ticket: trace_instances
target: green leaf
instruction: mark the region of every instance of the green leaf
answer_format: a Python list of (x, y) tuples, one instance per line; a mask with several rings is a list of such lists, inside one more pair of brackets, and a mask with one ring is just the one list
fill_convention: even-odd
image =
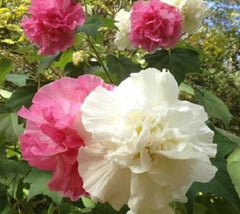
[(200, 72), (199, 54), (195, 51), (183, 48), (178, 48), (171, 50), (171, 52), (170, 52), (166, 50), (159, 50), (152, 54), (148, 54), (144, 56), (144, 58), (148, 64), (148, 67), (151, 67), (156, 68), (160, 70), (164, 69), (168, 69), (174, 76), (178, 83), (179, 85), (184, 79), (186, 74), (189, 73), (196, 72)]
[(227, 163), (225, 157), (233, 151), (237, 146), (236, 144), (224, 136), (215, 129), (215, 134), (214, 141), (217, 145), (218, 150), (217, 154), (215, 158), (211, 160), (212, 164), (216, 166), (218, 170), (215, 176), (210, 182), (206, 183), (202, 183), (196, 182), (192, 185), (187, 194), (188, 200), (188, 204), (187, 204), (189, 212), (189, 214), (192, 214), (194, 198), (198, 195), (199, 192), (204, 193), (209, 193), (217, 195), (224, 198), (230, 202), (236, 209), (240, 211), (240, 200), (235, 190), (230, 178), (228, 174), (226, 165)]
[(11, 97), (12, 93), (12, 92), (2, 89), (0, 89), (0, 96), (2, 96), (4, 98), (9, 99)]
[(103, 26), (104, 26), (104, 23), (101, 16), (95, 15), (88, 17), (84, 25), (83, 25), (79, 27), (78, 26), (77, 32), (83, 32), (92, 37), (96, 40), (98, 36), (98, 29)]
[(32, 99), (37, 90), (36, 87), (32, 86), (25, 86), (17, 89), (8, 100), (6, 103), (6, 107), (7, 107), (13, 111), (18, 111), (23, 105), (27, 107), (29, 107), (31, 104)]
[(53, 61), (57, 58), (59, 54), (54, 54), (56, 55), (51, 55), (42, 57), (39, 63), (38, 68), (38, 72), (42, 72), (41, 71), (46, 69), (50, 67)]
[(76, 66), (71, 62), (67, 64), (64, 70), (64, 72), (66, 76), (75, 78), (79, 77), (79, 76), (84, 74), (84, 67), (82, 65), (78, 66)]
[(232, 116), (227, 107), (223, 102), (223, 101), (209, 91), (204, 89), (202, 90), (197, 90), (196, 88), (195, 93), (195, 98), (200, 105), (204, 106), (205, 110), (208, 114), (209, 117), (217, 118), (221, 120), (227, 128), (231, 120)]
[(227, 169), (231, 179), (234, 185), (239, 197), (240, 197), (240, 148), (238, 148), (228, 157), (227, 162)]
[(11, 72), (12, 66), (12, 61), (9, 59), (5, 58), (1, 58), (0, 61), (0, 83), (4, 82), (5, 78), (6, 75)]
[(8, 202), (7, 199), (7, 193), (6, 189), (7, 191), (7, 186), (0, 183), (0, 210), (1, 214), (2, 212), (5, 208)]
[(232, 142), (238, 145), (239, 147), (240, 145), (240, 137), (237, 136), (222, 129), (215, 127), (216, 131), (222, 135), (223, 136), (227, 138)]
[(199, 196), (196, 198), (196, 202), (194, 204), (194, 213), (192, 214), (240, 214), (239, 210), (226, 200), (220, 197), (218, 197), (210, 195), (202, 195), (204, 196)]
[(0, 114), (0, 119), (1, 123), (0, 130), (0, 135), (3, 135), (10, 139), (13, 142), (17, 142), (18, 140), (19, 135), (22, 134), (23, 130), (23, 125), (19, 125), (18, 122), (18, 118), (16, 114), (17, 113), (2, 113), (4, 114)]
[(28, 79), (27, 75), (23, 74), (7, 74), (5, 77), (6, 80), (10, 82), (11, 82), (17, 86), (21, 87), (26, 85), (26, 80)]
[(92, 209), (91, 213), (94, 214), (126, 214), (129, 209), (127, 206), (123, 206), (120, 211), (117, 211), (112, 208), (108, 203), (99, 203)]
[(180, 91), (182, 91), (187, 93), (193, 96), (194, 96), (195, 93), (193, 88), (191, 86), (186, 84), (182, 82), (179, 87)]
[(125, 79), (130, 76), (131, 73), (135, 73), (140, 71), (141, 70), (141, 66), (138, 64), (133, 63), (132, 61), (124, 56), (120, 55), (118, 59), (115, 55), (107, 55), (107, 66), (109, 70), (109, 72), (115, 75), (117, 79), (116, 85), (117, 84), (118, 84)]
[(106, 27), (110, 29), (114, 29), (117, 30), (119, 29), (115, 26), (114, 21), (114, 19), (110, 18), (108, 18), (104, 17), (105, 18), (102, 18), (103, 23), (104, 21), (104, 27)]
[(56, 61), (53, 66), (53, 68), (61, 68), (59, 69), (64, 70), (65, 66), (69, 63), (72, 62), (72, 58), (73, 52), (71, 49), (69, 49), (67, 50), (61, 54), (59, 61)]
[(56, 193), (52, 192), (48, 190), (47, 184), (52, 177), (52, 172), (45, 171), (41, 171), (35, 168), (32, 169), (32, 170), (23, 181), (30, 184), (28, 199), (30, 199), (34, 196), (41, 194), (48, 196), (57, 204), (61, 204), (60, 203), (62, 199), (62, 196), (61, 196)]
[(83, 197), (81, 198), (83, 203), (86, 208), (92, 208), (96, 206), (96, 205), (91, 199), (86, 197)]
[[(0, 182), (8, 186), (8, 192), (15, 198), (20, 194), (21, 196), (22, 192), (21, 183), (22, 180), (30, 170), (30, 168), (28, 164), (26, 162), (22, 161), (18, 161), (6, 159), (2, 159), (0, 162)], [(20, 193), (19, 191), (20, 189)]]

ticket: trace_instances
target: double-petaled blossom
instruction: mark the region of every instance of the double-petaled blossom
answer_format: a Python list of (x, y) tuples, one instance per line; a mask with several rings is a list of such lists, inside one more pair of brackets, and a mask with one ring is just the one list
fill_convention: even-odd
[(21, 142), (20, 146), (23, 154), (23, 158), (28, 161), (30, 165), (42, 170), (48, 170), (53, 171), (53, 177), (48, 184), (49, 189), (60, 193), (67, 197), (69, 197), (73, 200), (77, 200), (81, 195), (85, 195), (87, 193), (82, 186), (82, 180), (78, 173), (78, 167), (77, 158), (79, 147), (84, 146), (84, 141), (82, 140), (84, 133), (77, 132), (75, 128), (77, 123), (78, 128), (81, 124), (81, 120), (77, 119), (80, 115), (78, 114), (84, 100), (90, 92), (100, 85), (108, 89), (112, 89), (112, 86), (104, 84), (100, 78), (89, 75), (84, 75), (77, 79), (69, 78), (65, 78), (53, 82), (40, 88), (33, 98), (33, 103), (29, 110), (24, 107), (17, 114), (27, 120), (25, 132), (20, 137)]
[(134, 48), (131, 42), (129, 37), (130, 27), (130, 16), (131, 12), (126, 11), (123, 9), (120, 10), (120, 11), (116, 13), (114, 20), (115, 20), (115, 25), (117, 26), (118, 30), (115, 36), (115, 40), (114, 42), (117, 48), (121, 50), (129, 49), (133, 49)]
[(130, 39), (135, 47), (141, 47), (148, 51), (153, 51), (158, 48), (166, 47), (170, 47), (174, 46), (178, 42), (182, 35), (182, 17), (180, 13), (176, 7), (170, 5), (163, 2), (159, 0), (151, 0), (146, 2), (142, 1), (138, 1), (133, 4), (131, 15), (131, 22)]
[(183, 17), (183, 31), (187, 33), (193, 33), (195, 32), (201, 27), (203, 20), (206, 16), (209, 8), (206, 2), (202, 0), (162, 0), (165, 2), (178, 8), (180, 12)]
[(216, 145), (212, 143), (214, 133), (204, 124), (208, 117), (202, 106), (178, 100), (179, 91), (177, 83), (173, 76), (167, 71), (161, 72), (155, 69), (148, 69), (135, 74), (125, 80), (111, 91), (99, 86), (86, 98), (81, 109), (83, 127), (92, 137), (85, 141), (86, 146), (80, 148), (78, 157), (79, 167), (79, 172), (83, 180), (84, 187), (94, 200), (102, 202), (109, 202), (117, 211), (126, 203), (130, 209), (129, 214), (157, 214), (162, 213), (167, 214), (174, 213), (169, 206), (170, 202), (175, 201), (186, 202), (185, 194), (193, 182), (207, 182), (214, 177), (216, 169), (208, 159), (216, 155)]
[(81, 4), (75, 2), (75, 0), (32, 0), (32, 2), (29, 11), (31, 17), (24, 16), (21, 25), (24, 29), (25, 34), (30, 40), (33, 43), (37, 46), (40, 47), (39, 54), (48, 55), (57, 53), (59, 51), (63, 51), (70, 47), (74, 41), (74, 32), (78, 25), (82, 25), (85, 21), (85, 15), (82, 8)]

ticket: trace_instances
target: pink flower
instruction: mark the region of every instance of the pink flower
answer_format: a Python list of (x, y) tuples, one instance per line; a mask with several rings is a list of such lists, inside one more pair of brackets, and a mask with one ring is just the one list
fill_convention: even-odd
[(85, 15), (82, 8), (81, 4), (77, 3), (73, 0), (32, 0), (32, 3), (30, 7), (29, 12), (32, 16), (30, 17), (24, 16), (20, 25), (24, 28), (25, 34), (30, 40), (33, 43), (40, 47), (39, 54), (47, 55), (54, 54), (59, 51), (64, 51), (72, 45), (74, 41), (74, 32), (77, 26), (82, 25), (85, 21)]
[(27, 119), (27, 125), (24, 134), (20, 136), (21, 145), (20, 143), (23, 154), (23, 158), (29, 162), (29, 164), (43, 170), (48, 170), (53, 171), (53, 178), (48, 184), (49, 189), (60, 193), (67, 197), (69, 197), (73, 200), (77, 200), (82, 195), (86, 195), (86, 193), (82, 186), (83, 184), (82, 180), (78, 173), (78, 169), (77, 158), (79, 147), (84, 146), (83, 136), (77, 132), (75, 127), (78, 122), (76, 118), (79, 114), (83, 102), (90, 92), (100, 85), (110, 90), (112, 86), (103, 83), (102, 79), (89, 75), (79, 76), (79, 79), (66, 78), (56, 81), (42, 87), (35, 95), (33, 99), (33, 104), (29, 110), (24, 107), (18, 112), (19, 116)]
[(151, 0), (147, 2), (141, 1), (135, 2), (132, 9), (131, 18), (131, 23), (130, 38), (134, 46), (138, 47), (139, 46), (148, 51), (152, 51), (159, 47), (169, 47), (173, 46), (178, 42), (181, 37), (182, 33), (182, 17), (180, 13), (176, 8), (158, 0)]

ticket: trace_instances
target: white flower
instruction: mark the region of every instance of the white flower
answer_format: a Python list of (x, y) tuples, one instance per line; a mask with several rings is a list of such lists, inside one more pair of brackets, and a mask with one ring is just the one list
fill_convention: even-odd
[(116, 32), (114, 44), (116, 45), (118, 49), (123, 50), (128, 49), (132, 49), (134, 48), (133, 45), (132, 45), (128, 35), (130, 30), (130, 16), (131, 12), (128, 12), (123, 9), (121, 9), (117, 14), (116, 12), (115, 18), (114, 20), (116, 21), (115, 24), (119, 30), (119, 31)]
[(83, 180), (85, 190), (96, 200), (102, 202), (109, 202), (115, 209), (119, 209), (126, 203), (132, 210), (128, 213), (141, 214), (168, 214), (173, 213), (168, 205), (171, 201), (176, 200), (182, 202), (186, 201), (185, 193), (194, 181), (207, 182), (214, 177), (216, 169), (208, 159), (216, 155), (216, 145), (212, 143), (213, 133), (204, 123), (208, 118), (202, 106), (178, 100), (178, 84), (170, 73), (165, 71), (161, 72), (153, 68), (144, 70), (137, 74), (133, 74), (112, 91), (99, 87), (86, 98), (82, 108), (82, 122), (86, 131), (92, 134), (92, 139), (86, 142), (86, 147), (80, 148), (78, 160), (79, 164), (79, 172)]
[(187, 33), (193, 33), (195, 32), (201, 27), (203, 19), (206, 17), (207, 13), (207, 12), (209, 8), (206, 2), (202, 0), (163, 0), (164, 2), (174, 6), (178, 8), (180, 12), (183, 17), (183, 31)]

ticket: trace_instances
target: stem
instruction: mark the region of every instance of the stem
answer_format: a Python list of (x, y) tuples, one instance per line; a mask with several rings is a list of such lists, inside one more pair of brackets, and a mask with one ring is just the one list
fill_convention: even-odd
[(91, 40), (87, 34), (87, 40), (89, 44), (93, 50), (98, 60), (107, 76), (109, 81), (110, 81), (110, 83), (114, 84), (113, 81), (110, 76), (107, 69), (104, 64), (103, 61), (102, 61), (100, 56), (93, 44)]

